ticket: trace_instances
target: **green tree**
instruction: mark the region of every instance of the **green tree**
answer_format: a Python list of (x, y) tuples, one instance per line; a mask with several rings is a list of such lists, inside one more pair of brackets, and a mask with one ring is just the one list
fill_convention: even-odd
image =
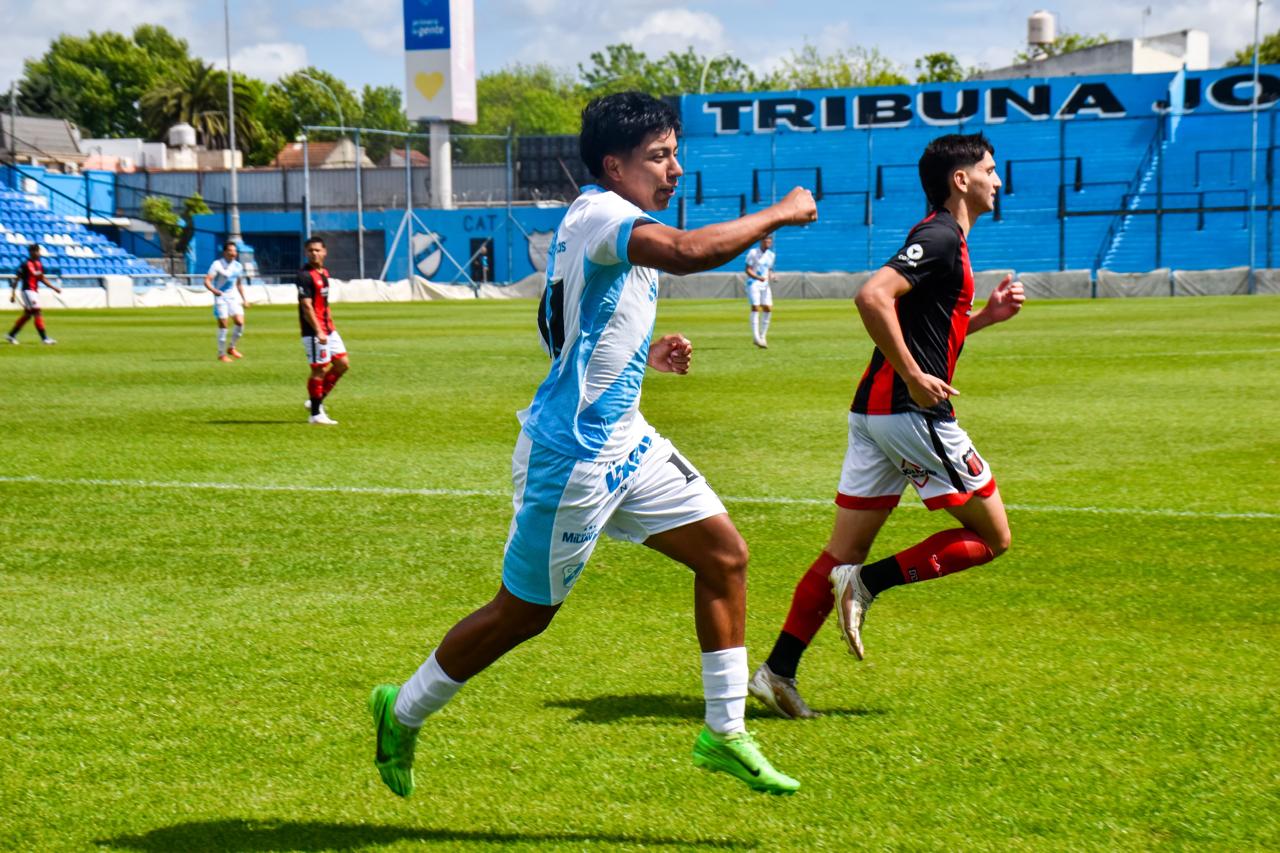
[(1104, 33), (1090, 35), (1063, 31), (1053, 42), (1016, 53), (1014, 57), (1014, 63), (1024, 63), (1040, 59), (1064, 55), (1083, 49), (1108, 43), (1112, 40), (1110, 36)]
[(917, 83), (960, 82), (968, 78), (971, 72), (963, 67), (955, 56), (948, 52), (936, 52), (926, 54), (915, 61), (914, 66), (917, 71)]
[[(516, 65), (481, 75), (477, 81), (478, 116), (476, 125), (454, 124), (453, 131), (460, 134), (506, 134), (509, 127), (517, 134), (575, 134), (579, 131), (581, 111), (588, 99), (587, 93), (568, 75), (545, 64), (529, 66)], [(505, 158), (505, 142), (498, 140), (467, 140), (463, 137), (454, 144), (457, 160), (464, 162), (503, 162)]]
[[(408, 119), (403, 108), (401, 91), (393, 85), (375, 87), (364, 85), (361, 96), (361, 104), (363, 116), (362, 127), (405, 132), (412, 130), (412, 124)], [(367, 134), (362, 136), (361, 143), (370, 158), (375, 162), (381, 161), (392, 147), (403, 147), (403, 140), (378, 134)]]
[(18, 86), (21, 107), (25, 113), (61, 118), (74, 122), (88, 135), (105, 137), (145, 135), (146, 129), (137, 105), (143, 94), (159, 80), (179, 74), (189, 61), (187, 43), (158, 26), (144, 25), (135, 29), (132, 37), (113, 32), (91, 33), (85, 37), (62, 35), (55, 39), (42, 57), (24, 62), (24, 75)]
[(140, 206), (141, 218), (155, 227), (170, 268), (170, 273), (174, 272), (175, 261), (184, 255), (195, 233), (195, 216), (211, 212), (200, 194), (196, 193), (184, 200), (181, 214), (174, 211), (169, 198), (162, 196), (146, 196)]
[[(313, 67), (309, 67), (282, 77), (268, 88), (266, 110), (272, 118), (267, 126), (278, 132), (287, 140), (295, 139), (301, 132), (303, 127), (318, 125), (356, 127), (363, 125), (363, 109), (360, 101), (346, 84), (331, 74)], [(336, 132), (312, 132), (312, 139), (336, 139), (340, 134)]]
[(735, 57), (723, 55), (706, 58), (689, 45), (683, 52), (672, 51), (655, 60), (628, 44), (608, 45), (604, 51), (591, 54), (589, 67), (579, 64), (579, 73), (584, 87), (590, 97), (630, 90), (642, 91), (659, 97), (702, 91), (705, 70), (705, 92), (745, 91), (757, 88), (760, 81), (747, 65)]
[[(1258, 55), (1260, 64), (1280, 64), (1280, 30), (1264, 37), (1258, 44)], [(1253, 46), (1250, 44), (1243, 47), (1227, 61), (1226, 66), (1253, 66)]]
[[(195, 129), (199, 143), (210, 149), (229, 147), (227, 80), (226, 72), (198, 59), (187, 63), (181, 72), (156, 84), (141, 97), (139, 105), (144, 125), (152, 138), (162, 139), (169, 128), (180, 122), (186, 122)], [(236, 147), (243, 152), (252, 152), (263, 129), (256, 115), (256, 103), (260, 90), (248, 78), (235, 73), (234, 80)]]
[(806, 44), (799, 50), (793, 50), (777, 69), (763, 81), (765, 88), (776, 91), (901, 85), (910, 83), (894, 63), (875, 48), (851, 47), (825, 55), (814, 45)]

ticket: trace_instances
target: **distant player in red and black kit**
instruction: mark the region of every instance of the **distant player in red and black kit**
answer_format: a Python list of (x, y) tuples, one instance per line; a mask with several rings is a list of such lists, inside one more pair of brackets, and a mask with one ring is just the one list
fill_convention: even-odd
[(29, 320), (34, 320), (34, 324), (43, 344), (52, 345), (58, 342), (47, 334), (38, 298), (38, 288), (41, 283), (61, 294), (61, 289), (49, 282), (45, 275), (43, 264), (40, 258), (41, 250), (39, 244), (30, 244), (29, 249), (29, 258), (20, 265), (11, 287), (10, 302), (16, 302), (20, 296), (24, 311), (6, 337), (9, 344), (18, 345), (17, 334)]
[(328, 415), (323, 405), (325, 399), (339, 380), (349, 369), (347, 352), (341, 337), (334, 328), (329, 306), (329, 275), (324, 266), (327, 250), (323, 238), (313, 237), (305, 242), (307, 265), (298, 272), (297, 281), (302, 342), (311, 370), (307, 384), (310, 412), (309, 423), (320, 425), (338, 425)]
[[(849, 440), (836, 499), (836, 522), (827, 546), (797, 585), (787, 618), (770, 656), (752, 677), (750, 692), (782, 717), (816, 717), (797, 692), (795, 678), (800, 658), (834, 606), (849, 653), (864, 658), (861, 630), (866, 611), (878, 594), (895, 585), (933, 579), (985, 563), (1008, 550), (1011, 539), (1005, 508), (990, 469), (957, 423), (949, 398), (959, 393), (950, 383), (966, 335), (1015, 316), (1024, 301), (1023, 285), (1008, 276), (995, 288), (983, 310), (970, 317), (974, 288), (966, 237), (977, 218), (992, 209), (1001, 182), (996, 171), (993, 145), (981, 134), (940, 136), (928, 145), (919, 162), (920, 179), (933, 211), (912, 229), (904, 247), (866, 282), (854, 301), (876, 348), (857, 388), (849, 417)], [(907, 482), (911, 482), (929, 510), (946, 509), (962, 526), (940, 532), (893, 556), (863, 565), (878, 532), (893, 511)]]

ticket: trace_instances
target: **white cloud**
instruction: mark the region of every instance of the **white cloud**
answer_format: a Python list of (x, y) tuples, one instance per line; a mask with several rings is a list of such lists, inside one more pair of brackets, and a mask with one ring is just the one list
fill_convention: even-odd
[(704, 53), (719, 52), (727, 46), (724, 27), (717, 17), (707, 12), (692, 11), (686, 8), (672, 8), (652, 12), (636, 26), (621, 32), (617, 40), (627, 42), (648, 53), (662, 55), (669, 51), (682, 51), (690, 44)]
[(273, 82), (294, 71), (307, 67), (308, 63), (307, 49), (303, 44), (284, 42), (272, 42), (247, 46), (234, 51), (232, 57), (232, 67), (237, 72), (269, 82)]
[(402, 2), (398, 0), (343, 0), (331, 4), (318, 13), (307, 6), (302, 24), (312, 27), (347, 30), (359, 33), (364, 44), (375, 51), (381, 52), (401, 49), (403, 38)]

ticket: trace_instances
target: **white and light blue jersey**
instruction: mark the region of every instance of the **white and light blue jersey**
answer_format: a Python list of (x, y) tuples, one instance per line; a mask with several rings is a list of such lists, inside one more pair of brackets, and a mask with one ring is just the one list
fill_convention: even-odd
[(210, 266), (208, 273), (213, 276), (212, 286), (221, 294), (228, 294), (233, 290), (238, 280), (244, 273), (244, 267), (238, 259), (229, 262), (219, 256)]
[[(772, 249), (763, 251), (757, 246), (748, 251), (746, 258), (746, 267), (767, 282), (775, 263), (775, 254)], [(755, 283), (754, 278), (747, 283)]]
[(524, 431), (533, 441), (576, 459), (608, 459), (626, 456), (650, 428), (638, 408), (656, 314), (658, 271), (632, 265), (628, 258), (628, 242), (636, 222), (657, 220), (615, 193), (590, 184), (570, 206), (551, 243), (547, 268), (547, 285), (539, 311), (539, 325), (544, 346), (553, 359), (549, 374), (539, 387), (529, 408), (520, 413)]

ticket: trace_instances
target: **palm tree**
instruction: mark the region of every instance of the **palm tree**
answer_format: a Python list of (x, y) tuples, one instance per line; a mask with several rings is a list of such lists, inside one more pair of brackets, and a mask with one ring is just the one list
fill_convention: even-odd
[[(145, 124), (155, 137), (160, 138), (174, 124), (186, 122), (196, 130), (198, 140), (208, 148), (227, 148), (228, 142), (226, 72), (199, 60), (194, 60), (173, 78), (158, 83), (143, 95), (139, 103)], [(237, 147), (244, 151), (250, 150), (263, 129), (252, 114), (257, 94), (246, 79), (236, 75), (233, 79), (236, 108)]]

